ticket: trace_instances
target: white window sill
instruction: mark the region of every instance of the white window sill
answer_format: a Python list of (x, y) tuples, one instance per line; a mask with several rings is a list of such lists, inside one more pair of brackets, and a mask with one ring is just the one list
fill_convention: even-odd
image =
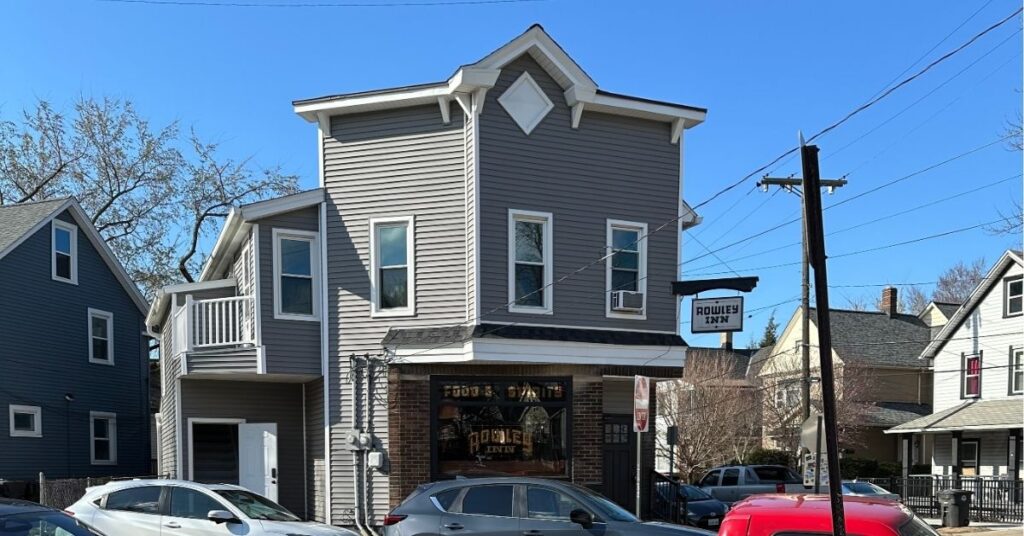
[(43, 433), (39, 432), (19, 432), (15, 431), (10, 433), (10, 437), (27, 438), (41, 438)]
[(68, 284), (77, 285), (78, 283), (76, 279), (68, 279), (56, 276), (52, 276), (52, 280), (59, 282)]
[(110, 466), (117, 465), (117, 464), (116, 460), (103, 461), (99, 460), (93, 460), (90, 465), (101, 466)]
[(302, 321), (315, 322), (319, 322), (319, 317), (315, 315), (298, 315), (294, 314), (274, 313), (274, 320)]
[(624, 312), (606, 311), (606, 318), (615, 319), (640, 320), (647, 320), (646, 312), (638, 313), (628, 313)]
[(416, 312), (414, 308), (403, 308), (401, 309), (393, 309), (381, 310), (371, 309), (370, 314), (371, 318), (384, 318), (407, 317), (416, 317)]
[(515, 306), (508, 306), (508, 313), (543, 315), (553, 315), (553, 310), (549, 308), (541, 307)]
[(107, 360), (100, 359), (90, 358), (88, 363), (97, 364), (98, 364), (110, 366), (114, 366), (114, 362), (113, 359)]

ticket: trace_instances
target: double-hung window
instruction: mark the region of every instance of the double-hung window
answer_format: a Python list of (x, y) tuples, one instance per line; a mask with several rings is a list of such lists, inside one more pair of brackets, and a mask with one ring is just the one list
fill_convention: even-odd
[(89, 362), (109, 365), (114, 365), (113, 313), (89, 308), (88, 313), (89, 353)]
[(52, 279), (77, 285), (77, 226), (55, 218), (51, 224), (51, 241), (52, 245), (51, 256), (51, 265)]
[(407, 316), (415, 314), (415, 281), (414, 218), (410, 217), (374, 218), (370, 220), (371, 234), (371, 262), (372, 268), (371, 283), (372, 315), (377, 316)]
[(11, 437), (42, 437), (41, 408), (38, 406), (14, 405), (9, 405), (9, 432)]
[(508, 234), (509, 238), (508, 252), (509, 266), (509, 312), (520, 313), (551, 314), (553, 310), (553, 292), (552, 215), (548, 213), (519, 210), (510, 210)]
[[(646, 302), (647, 261), (646, 256), (646, 246), (647, 224), (614, 220), (607, 220), (607, 241), (606, 280), (607, 284), (606, 311), (608, 317), (643, 319)], [(613, 310), (612, 302), (616, 292), (620, 291), (641, 293), (641, 312)]]
[(107, 465), (116, 464), (117, 458), (117, 433), (116, 414), (104, 412), (90, 412), (90, 442), (91, 464), (96, 465)]
[(1004, 294), (1005, 298), (1004, 313), (1004, 317), (1017, 316), (1024, 314), (1024, 278), (1019, 276), (1004, 280)]
[(980, 353), (973, 355), (969, 355), (964, 358), (963, 381), (963, 392), (964, 398), (976, 398), (980, 397), (981, 391), (981, 365), (982, 361)]
[(1019, 394), (1024, 393), (1024, 349), (1017, 347), (1010, 347), (1010, 394)]
[(273, 229), (274, 263), (275, 318), (290, 320), (318, 320), (319, 293), (318, 288), (318, 260), (319, 254), (318, 235), (314, 232), (285, 229)]

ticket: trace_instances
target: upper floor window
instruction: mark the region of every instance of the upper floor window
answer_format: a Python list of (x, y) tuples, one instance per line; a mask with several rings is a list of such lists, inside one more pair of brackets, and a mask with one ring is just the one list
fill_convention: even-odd
[(103, 412), (90, 412), (90, 441), (91, 461), (92, 465), (104, 465), (115, 464), (117, 460), (117, 437), (116, 414)]
[(774, 404), (777, 409), (791, 409), (799, 405), (801, 395), (799, 383), (791, 382), (777, 387), (774, 396)]
[(415, 314), (415, 282), (414, 217), (398, 217), (396, 218), (375, 218), (371, 220), (372, 313), (377, 316), (395, 316)]
[(41, 412), (41, 408), (38, 406), (12, 405), (9, 406), (9, 431), (11, 437), (42, 437)]
[(509, 264), (509, 312), (548, 314), (553, 312), (553, 297), (552, 278), (553, 272), (552, 235), (552, 217), (550, 213), (516, 210), (509, 210), (509, 240), (508, 252)]
[(607, 317), (643, 319), (645, 310), (647, 273), (646, 242), (647, 226), (643, 223), (636, 223), (613, 220), (607, 220), (607, 250), (609, 254), (606, 263), (607, 299)]
[(113, 318), (112, 313), (89, 308), (88, 313), (89, 345), (89, 362), (112, 365), (114, 363)]
[(273, 229), (274, 263), (275, 318), (294, 320), (316, 320), (318, 316), (318, 264), (316, 260), (319, 254), (317, 233), (308, 231)]
[(1024, 313), (1024, 278), (1019, 276), (1004, 280), (1004, 293), (1005, 299), (1004, 312), (1004, 316), (1017, 316)]
[(1010, 352), (1010, 394), (1019, 394), (1024, 393), (1024, 349), (1011, 347)]
[(981, 391), (981, 354), (966, 356), (964, 360), (963, 379), (963, 394), (965, 398), (975, 398), (980, 397)]
[(52, 255), (51, 264), (52, 276), (54, 280), (77, 284), (77, 226), (55, 218), (51, 223), (52, 237)]

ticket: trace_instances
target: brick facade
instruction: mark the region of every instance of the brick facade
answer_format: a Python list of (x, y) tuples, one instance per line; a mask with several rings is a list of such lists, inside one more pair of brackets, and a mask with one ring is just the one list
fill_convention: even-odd
[[(572, 378), (572, 455), (570, 475), (573, 482), (597, 490), (603, 489), (604, 375), (624, 376), (634, 372), (644, 374), (658, 373), (665, 378), (667, 371), (615, 367), (613, 372), (606, 367), (575, 365), (495, 365), (438, 364), (434, 365), (392, 365), (389, 370), (388, 405), (390, 487), (389, 500), (392, 507), (398, 504), (419, 485), (431, 481), (431, 447), (430, 376), (480, 376), (491, 378), (560, 376)], [(654, 433), (647, 433), (642, 440), (644, 479), (643, 489), (647, 489), (648, 471), (654, 467)], [(652, 415), (655, 394), (652, 384)], [(643, 493), (644, 503), (649, 494)]]

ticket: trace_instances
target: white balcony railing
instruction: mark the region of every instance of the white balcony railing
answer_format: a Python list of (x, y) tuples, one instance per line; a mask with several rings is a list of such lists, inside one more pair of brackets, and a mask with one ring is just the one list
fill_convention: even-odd
[(175, 342), (175, 351), (189, 351), (197, 349), (247, 345), (255, 342), (254, 301), (253, 296), (240, 296), (200, 300), (196, 300), (187, 295), (184, 307), (175, 312), (174, 318)]

